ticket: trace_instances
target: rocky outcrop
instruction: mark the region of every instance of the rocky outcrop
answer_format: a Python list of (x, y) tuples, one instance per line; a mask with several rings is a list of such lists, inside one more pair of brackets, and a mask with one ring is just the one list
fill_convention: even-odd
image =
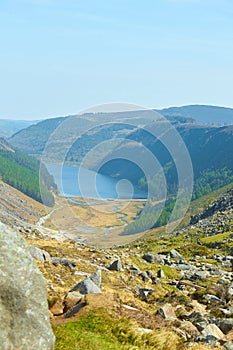
[(35, 264), (29, 252), (28, 246), (18, 233), (8, 228), (0, 222), (0, 320), (1, 327), (0, 336), (0, 342), (2, 350), (18, 349), (23, 350), (35, 349), (40, 350), (52, 350), (54, 347), (54, 336), (50, 324), (49, 319), (46, 290), (46, 283), (41, 273)]
[(223, 196), (219, 199), (216, 200), (212, 203), (201, 213), (191, 217), (190, 224), (195, 224), (200, 220), (206, 219), (207, 218), (213, 215), (218, 212), (223, 212), (233, 207), (233, 189), (232, 189), (229, 191)]

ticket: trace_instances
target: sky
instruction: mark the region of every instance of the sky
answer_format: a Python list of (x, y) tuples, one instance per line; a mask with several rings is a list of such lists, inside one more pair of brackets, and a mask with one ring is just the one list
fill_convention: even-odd
[(233, 107), (233, 0), (0, 0), (0, 119), (38, 119), (75, 114), (92, 106), (105, 103), (120, 102), (135, 104), (149, 108), (158, 108), (191, 104), (209, 104)]

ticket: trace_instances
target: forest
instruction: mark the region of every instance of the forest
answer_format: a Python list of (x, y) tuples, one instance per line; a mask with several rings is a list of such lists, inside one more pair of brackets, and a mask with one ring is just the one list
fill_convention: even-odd
[(56, 190), (56, 186), (53, 181), (53, 178), (49, 174), (43, 165), (40, 173), (40, 162), (34, 158), (30, 156), (26, 155), (20, 151), (11, 152), (3, 150), (0, 150), (0, 176), (3, 181), (39, 202), (51, 207), (54, 205), (54, 198), (50, 190)]

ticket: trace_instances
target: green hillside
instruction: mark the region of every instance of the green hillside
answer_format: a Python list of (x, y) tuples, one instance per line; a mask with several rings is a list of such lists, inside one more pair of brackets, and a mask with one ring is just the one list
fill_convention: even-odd
[(0, 150), (0, 176), (3, 181), (15, 188), (19, 190), (30, 197), (49, 206), (54, 206), (54, 198), (48, 189), (55, 189), (55, 184), (53, 183), (53, 179), (47, 172), (46, 168), (42, 168), (41, 174), (42, 174), (41, 185), (40, 187), (39, 170), (40, 163), (35, 159), (18, 151), (13, 152), (11, 151)]

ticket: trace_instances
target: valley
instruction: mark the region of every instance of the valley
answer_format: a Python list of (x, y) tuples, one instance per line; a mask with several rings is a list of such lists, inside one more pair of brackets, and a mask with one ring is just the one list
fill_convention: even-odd
[[(172, 122), (170, 127), (189, 151), (193, 167), (193, 191), (186, 209), (186, 196), (180, 198), (179, 210), (183, 210), (182, 217), (176, 216), (169, 222), (178, 192), (179, 179), (173, 149), (166, 150), (161, 140), (171, 130), (165, 128), (165, 122), (155, 122), (147, 110), (133, 115), (133, 127), (125, 127), (130, 113), (110, 114), (89, 114), (76, 119), (74, 129), (60, 127), (65, 118), (44, 121), (18, 132), (7, 141), (1, 140), (0, 222), (8, 226), (0, 226), (0, 234), (11, 237), (10, 228), (27, 242), (29, 248), (27, 252), (42, 273), (46, 286), (50, 322), (56, 337), (55, 350), (93, 349), (178, 350), (231, 350), (233, 341), (233, 192), (232, 157), (231, 152), (233, 141), (232, 126), (214, 126), (198, 125), (192, 120), (193, 114), (175, 117), (176, 110), (170, 110)], [(185, 179), (181, 194), (189, 190), (187, 184), (192, 178), (186, 162), (184, 168)], [(134, 167), (132, 159), (146, 160), (148, 173), (144, 174), (139, 167)], [(162, 130), (161, 137), (153, 137), (142, 128), (142, 123), (149, 123), (151, 131)], [(148, 155), (147, 150), (160, 162), (160, 173), (153, 170), (154, 163)], [(77, 168), (83, 170), (83, 179), (78, 181)], [(85, 135), (80, 135), (87, 126), (92, 128)], [(100, 116), (107, 125), (98, 125)], [(54, 161), (49, 166), (45, 168), (44, 161)], [(167, 191), (166, 196), (162, 190), (165, 182)], [(89, 158), (85, 158), (92, 150), (96, 151)], [(57, 137), (48, 142), (51, 133)], [(116, 124), (108, 123), (116, 116)], [(154, 219), (161, 208), (160, 217)], [(91, 194), (83, 197), (82, 192)], [(170, 225), (176, 229), (167, 230)], [(46, 145), (46, 153), (41, 147)]]

